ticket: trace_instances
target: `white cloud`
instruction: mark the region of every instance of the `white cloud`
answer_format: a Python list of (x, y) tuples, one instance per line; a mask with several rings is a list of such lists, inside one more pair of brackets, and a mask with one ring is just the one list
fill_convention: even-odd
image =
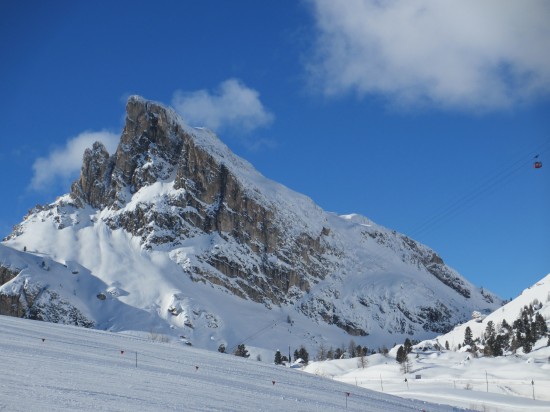
[(330, 96), (352, 92), (362, 96), (369, 94), (387, 96), (393, 104), (409, 106), (420, 104), (428, 104), (450, 108), (492, 110), (512, 107), (550, 94), (550, 3), (546, 0), (462, 0), (458, 1), (424, 0), (311, 0), (317, 29), (316, 43), (308, 67), (313, 86)]
[(274, 116), (265, 109), (259, 98), (259, 93), (235, 79), (228, 79), (220, 84), (218, 90), (214, 93), (204, 90), (189, 92), (176, 91), (171, 104), (184, 120), (194, 126), (205, 126), (216, 131), (223, 129), (239, 129), (244, 132), (248, 132), (271, 123)]
[(46, 157), (41, 157), (35, 160), (33, 167), (34, 173), (30, 184), (30, 188), (37, 191), (50, 189), (51, 186), (59, 182), (66, 184), (75, 179), (80, 171), (82, 164), (83, 155), (86, 148), (91, 148), (94, 142), (98, 141), (102, 142), (110, 153), (114, 153), (119, 140), (120, 136), (107, 131), (101, 131), (97, 132), (85, 131), (77, 136), (68, 140), (64, 147), (55, 149)]

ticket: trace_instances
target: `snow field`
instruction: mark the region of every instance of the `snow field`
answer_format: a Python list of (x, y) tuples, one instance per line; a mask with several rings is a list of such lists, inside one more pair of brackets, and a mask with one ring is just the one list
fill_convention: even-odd
[[(473, 358), (467, 353), (447, 351), (441, 352), (414, 352), (410, 354), (411, 372), (404, 376), (395, 360), (395, 347), (387, 357), (378, 354), (367, 357), (368, 364), (365, 369), (358, 367), (358, 358), (310, 363), (305, 369), (307, 372), (359, 387), (366, 388), (403, 397), (448, 404), (480, 411), (502, 412), (533, 411), (550, 411), (550, 364), (548, 360), (550, 353), (550, 347), (542, 346), (547, 343), (541, 340), (529, 355), (512, 356), (495, 358)], [(535, 396), (533, 401), (533, 388)], [(420, 374), (420, 379), (415, 378)]]
[(351, 411), (452, 411), (456, 408), (403, 399), (309, 375), (300, 371), (219, 353), (192, 348), (179, 344), (160, 343), (141, 337), (0, 316), (0, 361), (7, 367), (0, 382), (0, 410), (19, 411), (39, 410), (58, 411), (90, 410), (99, 411), (156, 411), (160, 410), (211, 411), (339, 411), (347, 409)]

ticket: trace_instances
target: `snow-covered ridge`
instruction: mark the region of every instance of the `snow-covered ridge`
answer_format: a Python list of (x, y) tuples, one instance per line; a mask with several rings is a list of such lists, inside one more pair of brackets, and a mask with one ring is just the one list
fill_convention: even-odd
[(482, 338), (489, 322), (493, 322), (496, 328), (505, 320), (511, 326), (518, 317), (523, 308), (535, 304), (541, 306), (535, 311), (541, 314), (548, 322), (550, 318), (550, 273), (529, 288), (525, 289), (519, 296), (486, 316), (475, 313), (475, 318), (463, 324), (457, 326), (452, 331), (437, 338), (438, 341), (443, 344), (448, 341), (451, 348), (458, 348), (458, 344), (463, 345), (464, 343), (465, 332), (467, 327), (471, 329), (473, 339)]

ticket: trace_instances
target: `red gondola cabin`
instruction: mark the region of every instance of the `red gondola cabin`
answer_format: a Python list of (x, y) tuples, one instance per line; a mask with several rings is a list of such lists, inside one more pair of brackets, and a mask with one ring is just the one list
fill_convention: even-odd
[(542, 162), (538, 161), (534, 162), (534, 168), (539, 169), (537, 168), (542, 168)]

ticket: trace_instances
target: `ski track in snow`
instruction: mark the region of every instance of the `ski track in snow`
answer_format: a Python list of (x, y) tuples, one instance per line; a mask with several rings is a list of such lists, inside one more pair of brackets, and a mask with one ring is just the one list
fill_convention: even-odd
[(453, 407), (410, 400), (379, 393), (307, 374), (300, 371), (228, 355), (191, 348), (180, 344), (160, 343), (137, 337), (35, 321), (0, 316), (0, 361), (8, 368), (0, 381), (0, 410), (19, 411), (47, 410), (52, 411), (160, 411), (340, 411), (346, 408), (346, 393), (350, 392), (347, 402), (347, 409), (351, 411), (381, 411), (388, 412), (421, 411), (446, 412), (459, 410)]

